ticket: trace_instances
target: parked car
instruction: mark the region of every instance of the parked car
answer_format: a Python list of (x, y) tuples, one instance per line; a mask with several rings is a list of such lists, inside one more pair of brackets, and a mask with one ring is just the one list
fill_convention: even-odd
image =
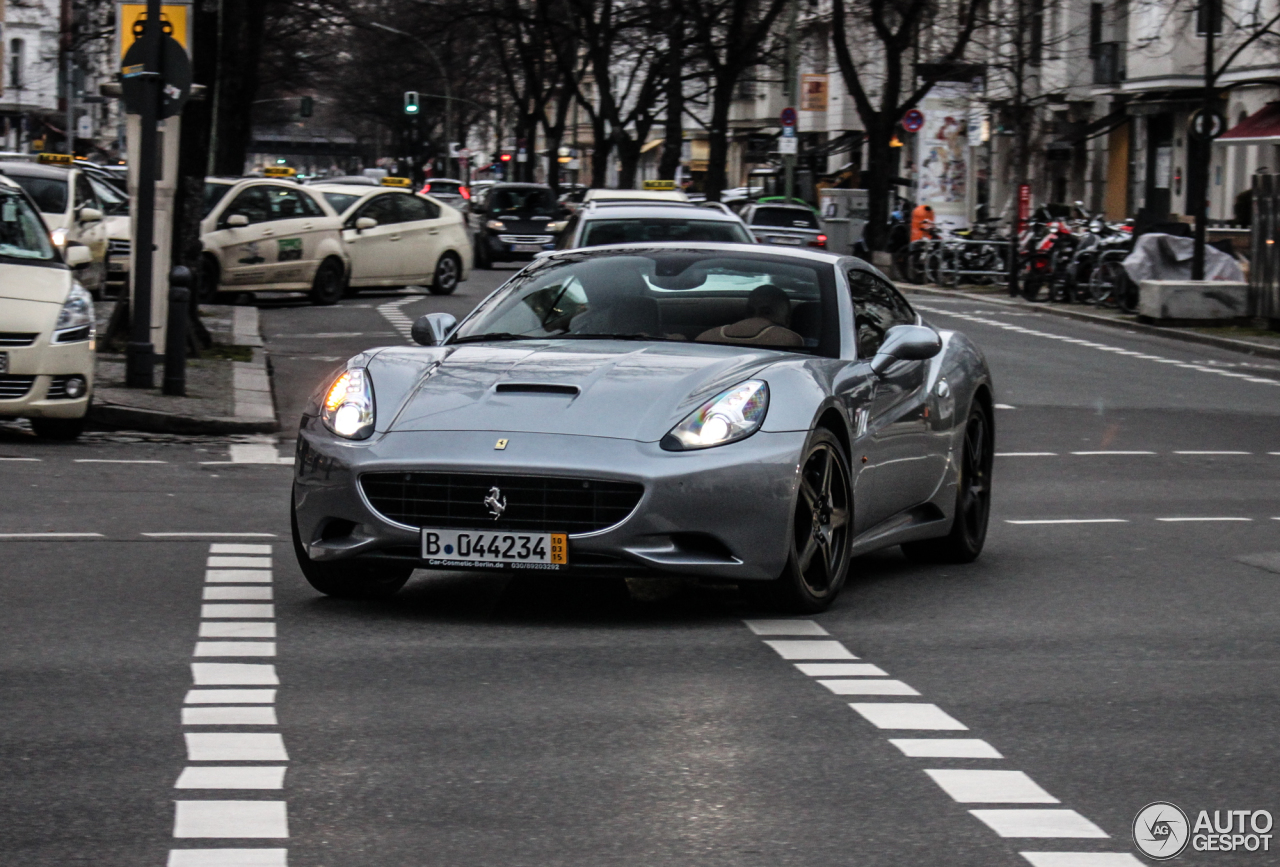
[(130, 267), (132, 225), (128, 195), (115, 184), (95, 173), (88, 173), (88, 180), (102, 205), (104, 216), (104, 222), (108, 240), (106, 267), (106, 286), (118, 292), (127, 287)]
[(72, 244), (82, 244), (89, 249), (91, 262), (77, 273), (80, 283), (92, 292), (100, 292), (105, 286), (107, 278), (108, 231), (104, 219), (104, 208), (85, 171), (73, 166), (70, 156), (43, 154), (40, 162), (16, 161), (0, 162), (0, 172), (22, 187), (34, 202), (51, 231), (54, 244), (62, 251)]
[(546, 185), (523, 183), (499, 183), (489, 187), (482, 197), (473, 198), (469, 211), (476, 267), (487, 269), (497, 262), (530, 261), (537, 253), (554, 249), (556, 231), (566, 212), (556, 201), (550, 188)]
[(464, 217), (461, 212), (429, 196), (384, 186), (365, 189), (357, 186), (320, 184), (309, 187), (322, 195), (326, 203), (339, 216), (343, 244), (350, 262), (348, 286), (352, 292), (367, 287), (396, 287), (408, 285), (427, 285), (433, 294), (451, 294), (469, 275), (473, 253)]
[(776, 203), (754, 203), (746, 206), (740, 211), (740, 215), (760, 243), (778, 245), (826, 248), (827, 236), (823, 231), (818, 216), (811, 207), (803, 205)]
[(73, 269), (88, 266), (93, 258), (88, 247), (73, 242), (57, 248), (32, 198), (14, 180), (0, 176), (0, 330), (0, 418), (28, 418), (36, 435), (56, 439), (75, 439), (83, 429), (94, 386), (94, 310), (92, 297)]
[(680, 241), (747, 243), (756, 243), (754, 238), (739, 217), (720, 210), (679, 203), (589, 202), (572, 216), (558, 236), (556, 249), (567, 249), (625, 243)]

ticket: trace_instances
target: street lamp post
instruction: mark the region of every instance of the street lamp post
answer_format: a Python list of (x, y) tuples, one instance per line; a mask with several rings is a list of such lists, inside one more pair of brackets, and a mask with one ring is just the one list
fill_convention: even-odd
[[(1194, 168), (1194, 183), (1187, 184), (1189, 197), (1194, 196), (1192, 203), (1195, 226), (1191, 279), (1198, 281), (1204, 280), (1210, 165), (1213, 152), (1213, 139), (1211, 135), (1196, 136), (1198, 140), (1197, 150), (1201, 152), (1192, 164)], [(1201, 13), (1204, 23), (1204, 82), (1203, 105), (1200, 122), (1210, 126), (1216, 110), (1216, 95), (1214, 85), (1214, 46), (1217, 12), (1216, 4), (1221, 0), (1201, 0)]]
[(453, 134), (451, 122), (450, 110), (453, 99), (450, 78), (445, 67), (436, 53), (427, 43), (410, 33), (378, 22), (372, 22), (371, 26), (399, 35), (417, 42), (428, 54), (440, 71), (444, 86), (444, 97), (446, 101), (444, 109), (444, 130), (446, 157), (446, 161), (450, 158), (449, 150), (452, 144)]

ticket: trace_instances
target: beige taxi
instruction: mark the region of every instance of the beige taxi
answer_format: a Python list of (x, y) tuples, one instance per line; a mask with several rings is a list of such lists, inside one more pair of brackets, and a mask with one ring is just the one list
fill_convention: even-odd
[(68, 243), (62, 251), (51, 241), (50, 232), (31, 199), (13, 180), (0, 176), (0, 418), (28, 418), (37, 436), (55, 439), (74, 439), (83, 429), (94, 386), (94, 311), (92, 298), (73, 269), (84, 269), (93, 259), (87, 246)]
[(88, 248), (92, 261), (77, 274), (80, 283), (92, 292), (100, 292), (106, 284), (109, 238), (104, 206), (87, 173), (76, 167), (71, 156), (58, 154), (40, 154), (36, 161), (0, 161), (0, 173), (23, 188), (38, 207), (57, 247), (64, 252), (70, 245), (81, 244)]

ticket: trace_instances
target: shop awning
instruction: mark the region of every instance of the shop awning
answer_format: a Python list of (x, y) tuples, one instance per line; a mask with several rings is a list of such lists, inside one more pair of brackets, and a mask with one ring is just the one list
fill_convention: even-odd
[(1280, 144), (1280, 102), (1271, 102), (1241, 122), (1218, 138), (1217, 142), (1226, 145)]

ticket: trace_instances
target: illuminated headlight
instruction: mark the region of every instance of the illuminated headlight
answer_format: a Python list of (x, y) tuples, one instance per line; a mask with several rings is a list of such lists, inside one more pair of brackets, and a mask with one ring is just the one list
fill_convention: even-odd
[(339, 436), (351, 439), (363, 439), (369, 437), (373, 431), (375, 416), (375, 405), (371, 382), (366, 370), (359, 368), (352, 368), (341, 374), (327, 391), (321, 411), (321, 418), (326, 427)]
[(769, 398), (768, 386), (764, 381), (751, 380), (739, 384), (717, 395), (693, 412), (667, 434), (660, 443), (663, 449), (672, 451), (701, 449), (731, 443), (748, 437), (759, 429), (767, 413)]
[(493, 231), (504, 231), (506, 228), (505, 224), (500, 220), (491, 220), (486, 223), (486, 228)]
[(54, 244), (60, 248), (65, 247), (68, 233), (66, 228), (56, 228), (51, 233), (51, 238)]
[(94, 310), (92, 297), (88, 291), (75, 281), (60, 311), (55, 327), (55, 332), (64, 332), (91, 327), (94, 323)]

